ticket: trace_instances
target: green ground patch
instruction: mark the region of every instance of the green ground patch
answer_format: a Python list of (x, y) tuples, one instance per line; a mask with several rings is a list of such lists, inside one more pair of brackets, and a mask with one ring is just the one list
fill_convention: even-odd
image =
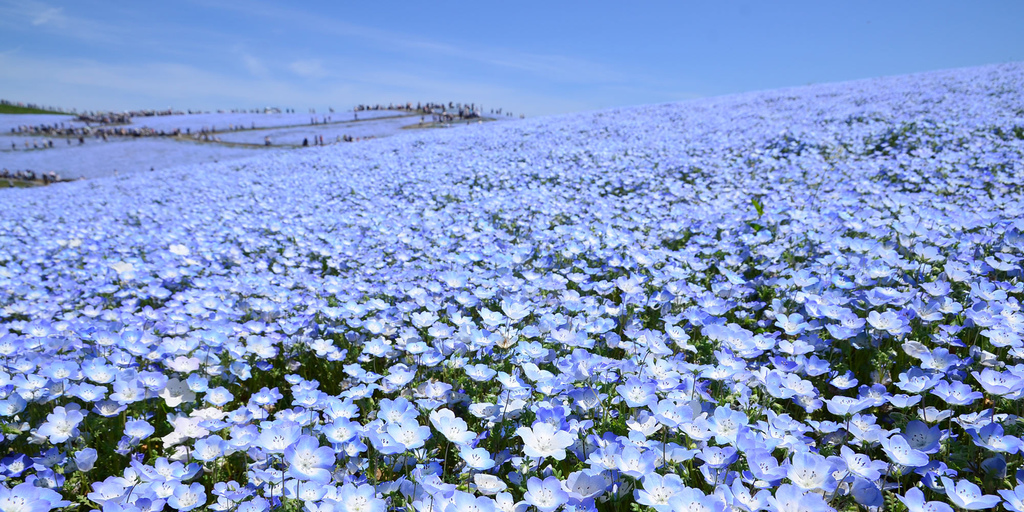
[(7, 188), (28, 188), (32, 187), (39, 186), (39, 184), (33, 182), (22, 180), (8, 179), (0, 179), (0, 189)]
[(62, 112), (41, 109), (0, 104), (0, 114), (62, 114), (67, 115), (66, 113)]

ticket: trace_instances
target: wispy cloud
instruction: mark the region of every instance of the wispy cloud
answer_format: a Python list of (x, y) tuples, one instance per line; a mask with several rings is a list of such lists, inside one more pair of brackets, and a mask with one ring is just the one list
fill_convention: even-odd
[(492, 107), (508, 107), (512, 105), (528, 105), (540, 112), (563, 112), (593, 107), (582, 101), (566, 101), (561, 98), (480, 81), (461, 79), (444, 79), (398, 70), (381, 69), (363, 73), (354, 80), (321, 80), (312, 85), (304, 79), (288, 79), (289, 75), (253, 79), (229, 71), (209, 70), (190, 65), (162, 62), (133, 65), (110, 64), (88, 59), (55, 58), (18, 52), (0, 52), (0, 69), (19, 69), (17, 74), (0, 74), (0, 90), (13, 99), (27, 99), (39, 103), (98, 110), (165, 107), (210, 109), (259, 106), (328, 107), (348, 108), (355, 103), (384, 103), (414, 99), (473, 101)]
[(291, 62), (288, 66), (288, 68), (297, 75), (307, 78), (321, 78), (327, 76), (329, 72), (324, 68), (322, 60), (316, 59), (301, 59)]
[[(190, 15), (143, 23), (134, 9), (116, 9), (112, 12), (54, 0), (0, 0), (0, 33), (10, 42), (52, 40), (64, 44), (57, 52), (28, 44), (27, 50), (2, 54), (0, 69), (18, 69), (18, 73), (0, 73), (0, 90), (6, 96), (81, 108), (119, 109), (176, 106), (191, 108), (223, 108), (252, 105), (310, 106), (317, 107), (416, 100), (471, 101), (530, 114), (567, 112), (623, 103), (621, 96), (631, 97), (633, 102), (653, 102), (688, 96), (674, 93), (675, 83), (663, 83), (598, 61), (556, 52), (534, 52), (478, 44), (469, 45), (353, 23), (336, 15), (254, 0), (243, 5), (222, 0), (196, 0), (182, 7)], [(216, 21), (227, 16), (239, 23), (220, 25)]]
[(0, 0), (0, 27), (13, 32), (40, 31), (61, 37), (69, 37), (81, 41), (107, 43), (117, 40), (124, 32), (123, 27), (84, 17), (71, 15), (62, 7), (54, 7), (47, 3), (34, 0), (13, 1), (9, 0)]
[(253, 55), (244, 49), (236, 46), (233, 51), (249, 74), (255, 77), (266, 77), (270, 74), (268, 68), (263, 60)]
[(66, 25), (63, 15), (63, 8), (45, 8), (44, 10), (35, 16), (31, 23), (36, 26), (48, 23), (52, 23), (56, 22), (57, 25), (62, 26)]
[(382, 49), (403, 53), (413, 57), (428, 57), (466, 61), (480, 65), (514, 70), (556, 81), (582, 83), (627, 81), (628, 77), (608, 66), (573, 56), (526, 52), (506, 48), (484, 47), (464, 47), (441, 41), (412, 36), (389, 30), (355, 24), (319, 13), (312, 13), (289, 7), (285, 8), (269, 3), (253, 0), (242, 5), (232, 2), (203, 2), (204, 6), (213, 7), (245, 15), (254, 16), (291, 26), (299, 30), (317, 32), (329, 36), (350, 38)]

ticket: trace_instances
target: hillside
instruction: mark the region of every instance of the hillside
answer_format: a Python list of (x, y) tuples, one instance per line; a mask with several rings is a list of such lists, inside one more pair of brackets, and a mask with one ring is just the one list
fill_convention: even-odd
[[(1009, 64), (394, 135), (383, 139), (22, 190), (0, 190), (0, 350), (5, 357), (3, 414), (9, 454), (36, 458), (50, 448), (68, 456), (59, 479), (39, 464), (7, 479), (11, 487), (33, 474), (55, 478), (60, 496), (42, 493), (49, 505), (127, 501), (142, 509), (163, 498), (178, 511), (198, 502), (210, 507), (354, 506), (426, 509), (427, 503), (453, 504), (444, 510), (514, 510), (516, 502), (543, 510), (724, 509), (824, 510), (938, 501), (961, 508), (1021, 507), (1021, 399), (1024, 394), (1024, 272), (1024, 64)], [(77, 471), (71, 459), (99, 451), (99, 462)]]
[(49, 110), (31, 107), (27, 107), (9, 104), (0, 104), (0, 114), (53, 114), (62, 115), (65, 113)]

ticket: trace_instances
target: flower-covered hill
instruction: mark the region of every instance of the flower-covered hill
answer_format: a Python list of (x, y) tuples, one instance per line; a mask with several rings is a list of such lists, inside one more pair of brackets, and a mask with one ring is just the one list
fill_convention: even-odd
[(1024, 65), (1014, 64), (776, 91), (407, 135), (364, 143), (27, 190), (0, 191), (0, 410), (5, 436), (0, 501), (39, 511), (71, 505), (83, 510), (384, 510), (632, 510), (819, 510), (882, 506), (912, 510), (1021, 508), (1024, 293)]

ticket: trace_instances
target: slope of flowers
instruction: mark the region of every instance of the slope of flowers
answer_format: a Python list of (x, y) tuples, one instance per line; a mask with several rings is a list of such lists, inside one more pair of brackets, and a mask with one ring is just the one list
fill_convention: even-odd
[(360, 144), (0, 194), (0, 413), (4, 431), (0, 509), (136, 510), (481, 511), (685, 510), (812, 511), (883, 507), (888, 510), (1023, 509), (1022, 465), (1024, 178), (1024, 66), (1016, 64), (752, 94), (401, 136)]

